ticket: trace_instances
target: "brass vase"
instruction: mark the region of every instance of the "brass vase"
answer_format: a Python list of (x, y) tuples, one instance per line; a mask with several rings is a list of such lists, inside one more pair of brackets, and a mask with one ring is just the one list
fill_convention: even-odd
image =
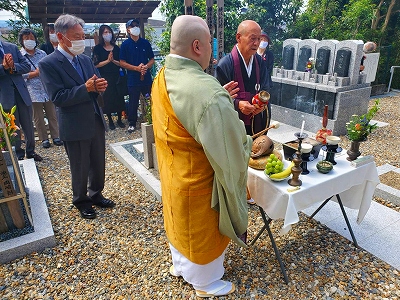
[(348, 161), (352, 161), (358, 158), (361, 154), (360, 150), (359, 152), (360, 141), (351, 141), (350, 149), (347, 152), (348, 156), (347, 159)]

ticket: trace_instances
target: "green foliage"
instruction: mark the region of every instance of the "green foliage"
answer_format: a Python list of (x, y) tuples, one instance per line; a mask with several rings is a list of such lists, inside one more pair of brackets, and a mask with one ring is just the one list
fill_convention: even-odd
[[(240, 0), (225, 0), (224, 7), (224, 38), (225, 36), (224, 42), (225, 52), (230, 52), (232, 47), (236, 42), (236, 38), (235, 38), (237, 27), (244, 18), (240, 13), (240, 9), (244, 6)], [(160, 10), (166, 17), (166, 22), (165, 31), (162, 33), (161, 40), (157, 42), (157, 45), (160, 50), (161, 55), (168, 55), (170, 48), (170, 32), (172, 24), (176, 17), (185, 13), (184, 6), (184, 1), (166, 0), (161, 2)], [(204, 19), (206, 18), (206, 1), (194, 1), (194, 14)], [(214, 24), (216, 24), (216, 18), (217, 6), (214, 4)]]
[(13, 14), (19, 18), (17, 19), (23, 20), (27, 23), (28, 23), (23, 12), (27, 4), (27, 0), (2, 0), (0, 3), (0, 11), (3, 10), (11, 12)]
[(147, 124), (152, 124), (152, 117), (151, 104), (152, 106), (151, 100), (151, 96), (148, 94), (147, 93), (144, 97), (145, 115), (145, 117)]
[(8, 34), (7, 39), (9, 41), (19, 46), (20, 46), (18, 40), (18, 35), (21, 29), (26, 28), (30, 28), (36, 32), (38, 40), (38, 47), (40, 47), (40, 44), (44, 42), (45, 41), (42, 27), (38, 24), (32, 24), (28, 22), (24, 19), (20, 20), (9, 20), (8, 19), (7, 24), (12, 28)]
[(150, 25), (146, 25), (144, 28), (145, 34), (145, 38), (151, 43), (149, 44), (156, 45), (157, 43), (157, 37), (155, 29), (151, 26)]
[(368, 135), (378, 127), (376, 122), (375, 124), (370, 124), (370, 122), (375, 115), (379, 109), (379, 98), (371, 108), (366, 114), (360, 116), (358, 115), (353, 115), (348, 123), (346, 123), (347, 135), (350, 140), (355, 141), (363, 141), (367, 139)]

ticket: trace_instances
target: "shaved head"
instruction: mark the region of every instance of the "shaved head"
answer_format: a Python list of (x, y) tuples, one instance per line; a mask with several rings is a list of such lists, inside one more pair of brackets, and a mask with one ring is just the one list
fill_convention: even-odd
[(195, 60), (202, 66), (207, 59), (207, 66), (210, 59), (210, 57), (203, 57), (211, 54), (206, 53), (207, 43), (211, 48), (210, 39), (210, 34), (209, 29), (205, 21), (201, 17), (190, 15), (182, 15), (177, 17), (173, 23), (171, 28), (170, 51), (171, 54), (175, 54)]
[(247, 63), (248, 63), (252, 55), (256, 53), (260, 43), (261, 35), (261, 28), (258, 23), (252, 20), (245, 20), (239, 24), (236, 35), (237, 44), (240, 52)]
[(258, 23), (252, 20), (245, 20), (239, 24), (237, 31), (237, 33), (241, 34), (245, 34), (251, 31), (257, 31), (259, 30), (261, 35), (261, 28)]

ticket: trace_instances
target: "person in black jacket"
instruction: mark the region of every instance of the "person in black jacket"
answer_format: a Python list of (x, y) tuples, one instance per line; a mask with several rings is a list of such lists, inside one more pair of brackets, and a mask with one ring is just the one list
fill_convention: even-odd
[(271, 50), (269, 50), (270, 44), (271, 46), (271, 41), (268, 35), (263, 31), (262, 31), (261, 35), (259, 49), (258, 47), (257, 53), (262, 57), (263, 63), (267, 69), (267, 75), (269, 78), (269, 84), (270, 84), (269, 88), (272, 88), (272, 82), (271, 75), (273, 67), (274, 61), (274, 56)]
[(40, 49), (46, 52), (47, 55), (53, 52), (54, 52), (54, 50), (58, 45), (58, 41), (54, 28), (54, 24), (47, 24), (47, 25), (44, 30), (44, 35), (46, 42), (41, 45)]

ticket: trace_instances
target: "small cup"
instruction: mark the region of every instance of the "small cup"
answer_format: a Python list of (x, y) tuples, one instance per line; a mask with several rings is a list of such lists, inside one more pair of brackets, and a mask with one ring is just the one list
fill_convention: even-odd
[(338, 144), (340, 141), (341, 140), (340, 137), (336, 136), (326, 136), (326, 140), (327, 144), (334, 145), (338, 145)]
[(301, 153), (310, 153), (313, 147), (311, 144), (306, 143), (302, 143), (301, 146)]

